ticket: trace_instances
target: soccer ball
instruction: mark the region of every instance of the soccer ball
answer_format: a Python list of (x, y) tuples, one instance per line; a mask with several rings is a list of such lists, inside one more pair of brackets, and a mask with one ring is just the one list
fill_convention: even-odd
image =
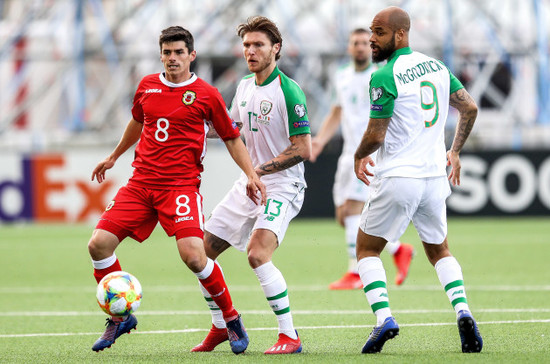
[(96, 293), (97, 301), (102, 310), (109, 315), (119, 317), (126, 316), (137, 310), (140, 306), (142, 295), (142, 289), (138, 279), (129, 273), (122, 271), (116, 271), (108, 274), (99, 282)]

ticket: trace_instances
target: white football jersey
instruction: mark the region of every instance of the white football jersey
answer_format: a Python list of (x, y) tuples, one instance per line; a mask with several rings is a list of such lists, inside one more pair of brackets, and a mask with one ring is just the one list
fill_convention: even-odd
[(372, 64), (363, 71), (356, 71), (353, 63), (350, 63), (345, 66), (337, 70), (333, 84), (335, 85), (335, 99), (333, 104), (342, 107), (341, 122), (341, 128), (342, 136), (344, 141), (342, 154), (353, 155), (357, 148), (367, 127), (369, 119), (370, 101), (369, 83), (372, 73), (378, 68)]
[(370, 118), (391, 118), (383, 144), (377, 153), (375, 174), (380, 177), (407, 177), (420, 178), (446, 175), (446, 149), (444, 139), (445, 124), (448, 115), (450, 94), (464, 87), (442, 62), (406, 47), (397, 50), (389, 58), (387, 64), (372, 74), (370, 87), (371, 95)]
[[(310, 134), (310, 126), (308, 118), (305, 95), (297, 83), (284, 74), (276, 67), (273, 72), (261, 86), (256, 84), (254, 75), (249, 75), (243, 78), (237, 88), (231, 107), (230, 113), (234, 121), (242, 123), (241, 133), (244, 137), (247, 149), (251, 158), (253, 166), (256, 167), (280, 155), (290, 145), (289, 136), (304, 134)], [(303, 162), (279, 172), (264, 176), (262, 180), (266, 185), (272, 183), (298, 183), (306, 185), (304, 174), (304, 165)]]

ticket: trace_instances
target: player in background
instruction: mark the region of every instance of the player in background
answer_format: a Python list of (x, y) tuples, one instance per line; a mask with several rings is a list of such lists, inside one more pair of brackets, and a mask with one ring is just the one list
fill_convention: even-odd
[[(390, 310), (385, 271), (380, 256), (385, 244), (400, 237), (412, 221), (422, 241), (427, 258), (434, 267), (438, 277), (455, 311), (463, 352), (481, 352), (483, 341), (468, 305), (461, 267), (449, 250), (447, 238), (446, 200), (451, 192), (448, 179), (454, 185), (460, 185), (460, 163), (459, 154), (474, 124), (477, 114), (477, 105), (459, 81), (442, 62), (418, 52), (413, 52), (409, 46), (410, 17), (405, 11), (397, 7), (389, 7), (378, 13), (372, 21), (370, 40), (373, 62), (387, 61), (386, 65), (373, 73), (370, 84), (371, 106), (369, 125), (355, 154), (355, 170), (357, 177), (372, 188), (369, 202), (362, 214), (357, 244), (358, 269), (367, 299), (376, 317), (376, 325), (363, 348), (362, 353), (375, 353), (381, 350), (385, 342), (399, 333), (399, 327)], [(455, 107), (459, 114), (455, 135), (450, 150), (445, 150), (444, 132), (449, 106)], [(370, 155), (378, 150), (376, 165)], [(447, 178), (446, 167), (450, 164), (451, 170)]]
[[(369, 40), (371, 32), (362, 28), (357, 28), (351, 32), (348, 44), (348, 52), (351, 57), (352, 62), (337, 70), (334, 79), (334, 102), (328, 115), (323, 122), (317, 134), (312, 140), (312, 153), (310, 161), (314, 162), (341, 125), (342, 134), (344, 142), (342, 154), (339, 158), (333, 188), (333, 197), (337, 222), (344, 227), (349, 259), (348, 271), (338, 280), (329, 285), (329, 289), (338, 290), (363, 288), (357, 269), (356, 242), (362, 209), (369, 196), (369, 187), (355, 177), (353, 166), (354, 160), (353, 156), (361, 140), (362, 133), (367, 129), (370, 105), (369, 94), (369, 85), (371, 74), (378, 68), (370, 61), (371, 55)], [(395, 285), (401, 285), (407, 276), (414, 251), (412, 245), (396, 241), (387, 243), (386, 249), (393, 257), (394, 263), (397, 269), (395, 280)]]
[[(257, 173), (265, 184), (267, 193), (267, 206), (258, 206), (244, 198), (243, 184), (247, 179), (242, 175), (223, 199), (215, 208), (206, 224), (205, 249), (209, 258), (214, 259), (231, 246), (241, 251), (247, 251), (248, 261), (259, 281), (268, 302), (277, 318), (279, 331), (278, 340), (265, 354), (278, 354), (299, 353), (302, 349), (301, 341), (294, 327), (286, 282), (282, 274), (272, 262), (272, 255), (282, 242), (290, 221), (298, 214), (303, 203), (306, 186), (303, 161), (309, 158), (311, 151), (311, 138), (305, 96), (298, 84), (279, 70), (276, 62), (280, 56), (282, 37), (276, 25), (265, 17), (258, 16), (249, 18), (237, 28), (237, 33), (242, 39), (244, 57), (252, 74), (243, 78), (237, 88), (230, 112), (235, 121), (242, 123), (241, 133)], [(226, 325), (219, 312), (217, 304), (211, 300), (211, 294), (202, 289), (212, 314), (212, 327), (206, 338), (191, 351), (211, 351), (220, 343), (227, 340)]]
[[(206, 135), (211, 125), (223, 140), (229, 152), (244, 173), (243, 192), (254, 206), (265, 205), (265, 187), (256, 174), (237, 127), (229, 115), (222, 98), (218, 91), (190, 71), (190, 65), (196, 58), (192, 34), (178, 25), (163, 30), (159, 39), (160, 59), (164, 66), (164, 73), (146, 75), (140, 83), (134, 97), (132, 116), (120, 141), (112, 153), (93, 170), (92, 178), (101, 183), (105, 178), (106, 171), (114, 166), (116, 159), (138, 141), (133, 162), (134, 172), (126, 186), (122, 187), (102, 215), (93, 233), (88, 245), (94, 269), (94, 276), (98, 282), (108, 273), (121, 270), (121, 266), (115, 254), (115, 249), (127, 236), (141, 242), (148, 238), (159, 221), (168, 236), (174, 236), (181, 259), (198, 278), (220, 308), (229, 336), (232, 351), (237, 354), (243, 352), (248, 344), (248, 338), (240, 317), (233, 304), (221, 270), (205, 253), (203, 243), (203, 227), (202, 198), (199, 189), (203, 168), (202, 161), (206, 151)], [(92, 350), (99, 351), (111, 346), (119, 336), (135, 328), (138, 322), (133, 314), (122, 318), (112, 317), (107, 319), (106, 331), (93, 345)]]

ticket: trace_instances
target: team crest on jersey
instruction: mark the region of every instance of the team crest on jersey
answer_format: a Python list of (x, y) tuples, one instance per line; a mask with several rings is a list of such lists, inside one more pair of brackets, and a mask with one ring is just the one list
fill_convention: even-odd
[(192, 91), (188, 90), (183, 94), (182, 101), (185, 105), (190, 105), (195, 101), (196, 97), (196, 93)]
[(378, 100), (382, 97), (383, 93), (383, 89), (381, 88), (377, 88), (373, 87), (371, 90), (371, 101), (373, 102)]
[(260, 110), (262, 115), (266, 115), (271, 111), (273, 104), (270, 102), (266, 100), (262, 100), (260, 104)]
[(306, 110), (305, 105), (301, 104), (297, 104), (294, 106), (294, 110), (297, 115), (301, 118), (305, 116), (306, 114)]

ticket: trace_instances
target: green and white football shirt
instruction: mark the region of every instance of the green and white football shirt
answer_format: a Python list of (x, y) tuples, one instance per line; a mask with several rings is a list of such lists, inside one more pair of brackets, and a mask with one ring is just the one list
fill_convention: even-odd
[(406, 47), (396, 51), (390, 56), (386, 65), (373, 73), (370, 84), (371, 102), (370, 118), (391, 118), (384, 142), (377, 154), (375, 173), (378, 177), (387, 177), (391, 176), (420, 178), (446, 175), (446, 149), (444, 141), (444, 130), (449, 108), (449, 95), (464, 87), (442, 62)]
[[(231, 115), (234, 120), (243, 124), (241, 131), (253, 164), (256, 167), (274, 158), (283, 152), (290, 144), (289, 137), (301, 134), (310, 134), (310, 126), (307, 113), (306, 99), (304, 93), (296, 82), (284, 74), (277, 67), (261, 86), (256, 84), (254, 75), (249, 75), (243, 78), (237, 88), (230, 110)], [(304, 163), (299, 163), (294, 166), (279, 172), (264, 176), (262, 180), (266, 185), (272, 183), (300, 183), (306, 185), (304, 174)]]
[(362, 138), (363, 134), (367, 128), (370, 105), (369, 90), (369, 84), (372, 73), (378, 68), (372, 64), (363, 71), (356, 71), (353, 63), (348, 63), (347, 65), (337, 70), (335, 74), (335, 92), (333, 104), (342, 107), (341, 124), (341, 129), (344, 142), (342, 154), (353, 156)]

